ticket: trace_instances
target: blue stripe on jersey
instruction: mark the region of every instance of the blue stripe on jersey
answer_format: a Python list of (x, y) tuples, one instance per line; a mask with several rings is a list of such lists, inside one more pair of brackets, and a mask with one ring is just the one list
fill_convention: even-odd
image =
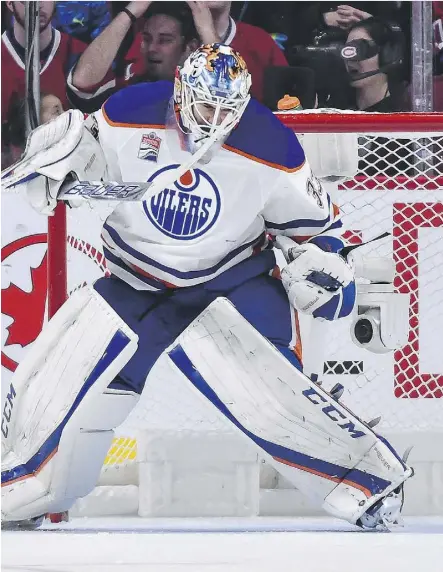
[(330, 198), (328, 195), (328, 208), (329, 212), (328, 216), (324, 219), (319, 220), (309, 219), (295, 219), (290, 221), (279, 223), (274, 222), (265, 220), (265, 225), (267, 229), (272, 229), (283, 230), (304, 228), (318, 228), (325, 227), (331, 219), (330, 204)]
[(192, 279), (204, 278), (213, 274), (220, 269), (239, 254), (243, 251), (258, 244), (265, 243), (264, 239), (265, 233), (263, 233), (255, 239), (236, 248), (215, 265), (203, 270), (197, 270), (184, 272), (165, 265), (151, 258), (136, 250), (125, 242), (119, 235), (116, 230), (111, 227), (106, 223), (102, 226), (109, 234), (116, 245), (123, 251), (129, 254), (134, 258), (144, 263), (183, 280)]
[(110, 262), (144, 283), (147, 285), (160, 291), (168, 290), (167, 286), (162, 282), (153, 278), (150, 278), (138, 272), (130, 267), (120, 258), (116, 256), (107, 248), (103, 246), (103, 250), (106, 260)]
[(160, 81), (158, 82), (137, 84), (126, 88), (119, 91), (113, 95), (104, 103), (103, 108), (107, 116), (112, 122), (119, 123), (139, 125), (164, 125), (165, 123), (168, 105), (173, 92), (173, 83), (166, 81)]
[(304, 152), (294, 132), (288, 128), (267, 108), (256, 100), (251, 99), (236, 129), (234, 129), (227, 140), (226, 145), (233, 147), (241, 152), (251, 155), (261, 161), (271, 163), (287, 169), (294, 169), (302, 165), (305, 160)]
[(282, 223), (276, 223), (268, 221), (265, 221), (266, 228), (272, 230), (272, 229), (283, 230), (304, 228), (313, 228), (322, 227), (326, 225), (329, 221), (329, 217), (322, 220), (306, 219), (296, 219), (288, 222)]

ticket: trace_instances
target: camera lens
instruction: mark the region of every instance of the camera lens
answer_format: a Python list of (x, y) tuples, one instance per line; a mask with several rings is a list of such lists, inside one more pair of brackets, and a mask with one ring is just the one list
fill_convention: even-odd
[(355, 337), (359, 343), (363, 344), (367, 344), (372, 340), (373, 336), (373, 327), (371, 321), (366, 318), (362, 318), (357, 321), (354, 327), (354, 331)]

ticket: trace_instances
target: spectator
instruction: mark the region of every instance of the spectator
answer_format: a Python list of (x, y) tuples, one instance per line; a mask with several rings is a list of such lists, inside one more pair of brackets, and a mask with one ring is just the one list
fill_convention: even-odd
[(306, 3), (293, 5), (291, 10), (294, 16), (296, 24), (296, 36), (293, 29), (289, 32), (288, 55), (291, 65), (309, 67), (315, 72), (315, 85), (319, 98), (319, 107), (327, 107), (346, 108), (352, 104), (353, 96), (352, 90), (348, 83), (346, 69), (338, 54), (347, 37), (347, 29), (353, 25), (371, 16), (368, 12), (350, 5), (332, 4), (322, 2)]
[(87, 44), (97, 37), (109, 24), (111, 20), (110, 10), (107, 1), (77, 1), (71, 1), (67, 2), (57, 1), (53, 22), (54, 27)]
[(19, 159), (23, 152), (25, 143), (25, 99), (21, 98), (14, 94), (10, 101), (10, 105), (5, 115), (5, 120), (2, 125), (2, 136), (1, 140), (2, 148), (2, 170), (13, 164)]
[[(405, 87), (402, 82), (402, 71), (404, 59), (404, 46), (402, 33), (378, 18), (369, 18), (349, 28), (347, 41), (341, 53), (346, 65), (351, 86), (355, 89), (355, 108), (368, 112), (394, 112), (403, 110)], [(359, 139), (360, 145), (359, 154), (360, 158), (359, 167), (360, 171), (371, 177), (380, 175), (394, 177), (401, 173), (412, 173), (413, 165), (413, 156), (407, 140), (365, 136)]]
[(234, 2), (231, 13), (233, 17), (260, 27), (271, 34), (278, 34), (286, 37), (286, 55), (292, 66), (292, 46), (301, 46), (327, 45), (336, 40), (342, 41), (346, 40), (346, 30), (353, 24), (371, 15), (386, 21), (396, 21), (406, 33), (409, 29), (411, 2), (377, 1), (361, 1), (345, 3), (324, 2), (286, 2), (274, 1), (247, 2), (246, 10), (243, 2)]
[[(130, 28), (121, 44), (116, 56), (113, 68), (115, 68), (118, 62), (124, 62), (125, 56), (133, 45), (133, 52), (136, 51), (135, 56), (140, 58), (140, 47), (142, 40), (142, 33), (145, 21), (145, 17), (139, 17), (136, 21)], [(107, 3), (110, 5), (111, 19), (112, 20), (126, 8), (129, 8), (130, 2), (122, 0), (113, 0)], [(137, 36), (138, 45), (134, 42)]]
[[(24, 151), (26, 143), (25, 106), (25, 99), (15, 95), (11, 99), (10, 107), (7, 112), (7, 119), (4, 124), (2, 140), (2, 169), (6, 168), (19, 160)], [(62, 103), (58, 97), (52, 94), (40, 93), (40, 124), (47, 123), (64, 112)]]
[[(87, 113), (98, 108), (114, 90), (140, 81), (173, 80), (176, 66), (187, 58), (189, 54), (198, 47), (200, 41), (194, 26), (192, 14), (185, 2), (165, 2), (133, 1), (115, 17), (111, 23), (90, 45), (82, 55), (69, 81), (71, 87), (82, 101), (80, 108)], [(142, 15), (146, 18), (142, 34), (138, 36), (124, 58), (124, 62), (118, 62), (115, 71), (112, 66), (121, 45), (130, 29)], [(106, 83), (103, 89), (95, 89), (100, 82)]]
[[(51, 26), (51, 22), (55, 7), (55, 1), (40, 2), (40, 84), (42, 91), (53, 94), (59, 98), (64, 108), (69, 106), (66, 82), (66, 76), (80, 54), (87, 47), (83, 43), (57, 30)], [(13, 16), (12, 24), (2, 35), (1, 57), (2, 63), (2, 123), (5, 119), (13, 96), (20, 98), (25, 95), (25, 7), (23, 2), (15, 2), (7, 1), (7, 6)]]
[[(271, 66), (287, 66), (286, 60), (282, 52), (268, 34), (259, 28), (241, 22), (236, 24), (230, 15), (231, 1), (190, 2), (132, 2), (115, 18), (111, 24), (89, 47), (81, 57), (73, 73), (71, 86), (86, 103), (89, 99), (88, 107), (83, 106), (83, 111), (90, 111), (100, 105), (113, 90), (141, 80), (173, 79), (175, 69), (199, 43), (221, 42), (229, 44), (243, 55), (252, 77), (252, 95), (261, 101), (264, 97), (264, 70)], [(124, 73), (113, 73), (111, 67), (120, 47), (132, 25), (145, 14), (146, 20), (142, 40), (136, 38), (125, 58)], [(109, 89), (100, 93), (95, 90), (95, 84), (105, 78)]]
[[(255, 26), (241, 22), (236, 23), (230, 15), (231, 1), (200, 1), (198, 2), (189, 2), (194, 15), (194, 19), (197, 29), (204, 43), (211, 41), (220, 41), (231, 46), (242, 55), (248, 67), (252, 80), (251, 95), (260, 101), (264, 100), (264, 71), (269, 67), (288, 65), (285, 57), (282, 51), (267, 32)], [(215, 38), (211, 37), (211, 28), (207, 19), (197, 18), (196, 9), (197, 5), (202, 12), (205, 5), (209, 8), (217, 36)], [(283, 97), (284, 93), (279, 96)]]
[(44, 124), (61, 115), (64, 111), (62, 103), (58, 97), (52, 94), (46, 94), (42, 93), (40, 103), (40, 124)]
[(410, 22), (410, 2), (392, 2), (386, 0), (382, 2), (349, 2), (344, 3), (324, 2), (285, 2), (273, 1), (249, 2), (245, 11), (245, 3), (235, 2), (231, 13), (244, 21), (261, 27), (272, 35), (279, 43), (284, 42), (286, 58), (291, 66), (311, 68), (315, 74), (315, 90), (318, 95), (320, 107), (331, 107), (346, 108), (353, 104), (353, 90), (348, 84), (346, 70), (339, 54), (342, 46), (346, 40), (348, 27), (373, 15), (387, 21), (401, 23), (402, 29), (409, 30)]
[(399, 73), (403, 65), (404, 52), (401, 32), (395, 30), (390, 26), (377, 18), (369, 18), (354, 25), (349, 29), (347, 41), (341, 53), (346, 66), (351, 86), (355, 89), (355, 99), (357, 109), (366, 111), (393, 112), (401, 110), (404, 96), (404, 86), (401, 81)]
[(443, 75), (439, 75), (434, 77), (433, 88), (433, 111), (438, 112), (443, 112)]

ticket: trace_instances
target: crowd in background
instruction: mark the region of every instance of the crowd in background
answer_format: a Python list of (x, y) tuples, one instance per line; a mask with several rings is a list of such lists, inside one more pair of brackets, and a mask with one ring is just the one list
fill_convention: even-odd
[[(133, 2), (60, 2), (40, 1), (40, 79), (41, 99), (40, 122), (48, 121), (70, 107), (75, 107), (87, 114), (97, 110), (111, 94), (128, 85), (144, 81), (173, 80), (175, 69), (201, 43), (223, 42), (229, 44), (243, 55), (252, 76), (252, 95), (273, 110), (291, 110), (323, 107), (385, 112), (410, 111), (411, 2), (352, 2), (345, 4), (322, 2), (211, 1), (155, 2), (139, 1)], [(7, 1), (2, 4), (2, 169), (17, 160), (22, 152), (25, 140), (24, 107), (25, 81), (25, 3)], [(434, 2), (434, 110), (443, 111), (442, 83), (443, 79), (443, 2)]]

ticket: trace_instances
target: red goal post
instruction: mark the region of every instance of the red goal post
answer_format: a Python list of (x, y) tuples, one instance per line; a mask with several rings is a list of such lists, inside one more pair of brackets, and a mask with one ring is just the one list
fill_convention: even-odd
[(322, 111), (312, 110), (306, 110), (302, 112), (288, 113), (279, 113), (278, 117), (286, 126), (298, 133), (380, 133), (409, 133), (441, 133), (443, 129), (443, 113), (415, 113), (411, 112), (405, 113), (377, 113), (355, 112), (340, 110), (326, 110)]

